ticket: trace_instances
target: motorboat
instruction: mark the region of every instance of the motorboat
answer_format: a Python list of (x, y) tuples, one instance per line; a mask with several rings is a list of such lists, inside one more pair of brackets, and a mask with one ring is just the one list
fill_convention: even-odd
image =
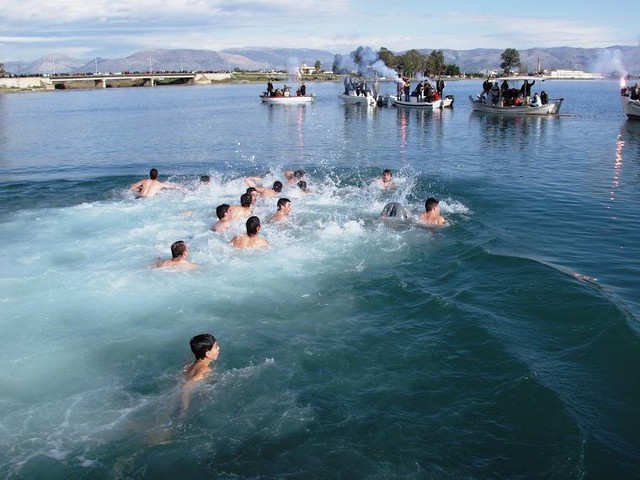
[(539, 81), (538, 85), (548, 79), (544, 77), (520, 76), (511, 76), (509, 77), (499, 77), (492, 80), (486, 80), (483, 85), (483, 91), (475, 96), (469, 96), (470, 103), (473, 111), (511, 116), (544, 115), (558, 115), (564, 98), (550, 99), (544, 89), (531, 95), (533, 86)]
[(454, 100), (453, 95), (446, 95), (442, 94), (445, 84), (440, 78), (436, 83), (435, 89), (428, 80), (424, 80), (420, 81), (412, 93), (409, 94), (410, 90), (410, 84), (408, 79), (403, 79), (404, 83), (400, 83), (398, 94), (394, 95), (388, 95), (387, 101), (389, 105), (394, 105), (398, 107), (412, 108), (430, 110), (435, 110), (452, 107)]
[(398, 107), (415, 108), (419, 109), (436, 110), (444, 108), (451, 108), (454, 101), (453, 95), (447, 95), (443, 98), (426, 100), (417, 96), (411, 96), (407, 99), (406, 97), (395, 95), (388, 95), (388, 101), (390, 105), (394, 105)]
[(337, 96), (347, 105), (365, 105), (374, 106), (378, 104), (377, 81), (374, 81), (374, 87), (370, 88), (366, 81), (349, 77), (345, 77), (344, 82), (344, 92)]
[(342, 93), (337, 96), (347, 105), (366, 105), (373, 106), (377, 104), (377, 100), (371, 92), (357, 94), (351, 90), (349, 93)]
[(261, 101), (268, 104), (280, 104), (291, 105), (312, 103), (315, 99), (315, 94), (307, 94), (305, 85), (303, 83), (295, 92), (295, 94), (291, 92), (291, 88), (286, 85), (281, 89), (275, 89), (269, 80), (267, 90), (260, 95)]
[(636, 83), (635, 87), (628, 87), (624, 86), (621, 90), (621, 100), (623, 109), (628, 118), (635, 120), (640, 120), (640, 85)]
[(260, 95), (261, 101), (268, 104), (282, 104), (287, 105), (306, 104), (314, 102), (315, 98), (314, 94), (305, 95), (283, 96), (273, 96), (264, 94)]

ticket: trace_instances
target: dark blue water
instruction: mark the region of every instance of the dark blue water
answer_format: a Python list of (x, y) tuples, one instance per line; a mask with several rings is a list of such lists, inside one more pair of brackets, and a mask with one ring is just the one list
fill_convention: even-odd
[[(317, 99), (313, 105), (284, 107), (259, 104), (263, 84), (66, 91), (0, 96), (0, 430), (0, 476), (12, 478), (495, 478), (619, 479), (640, 478), (639, 321), (640, 122), (626, 121), (620, 106), (616, 81), (554, 82), (543, 87), (552, 96), (565, 97), (560, 118), (505, 118), (472, 114), (465, 98), (481, 89), (478, 81), (449, 82), (446, 93), (455, 95), (454, 109), (440, 112), (346, 107), (337, 99), (340, 83), (309, 84)], [(234, 252), (226, 237), (209, 232), (216, 204), (237, 203), (247, 175), (265, 175), (265, 184), (281, 178), (284, 169), (305, 169), (312, 194), (286, 190), (293, 203), (293, 218), (287, 226), (265, 225), (262, 232), (272, 246), (260, 252)], [(186, 417), (179, 417), (181, 370), (190, 360), (189, 337), (207, 330), (219, 339), (221, 350), (212, 378), (199, 386)], [(436, 196), (450, 225), (439, 230), (381, 224), (377, 216), (388, 201), (399, 201), (419, 215), (428, 196)], [(168, 192), (144, 201), (133, 201), (127, 186), (156, 166), (162, 178), (187, 186), (187, 193)], [(147, 268), (177, 239), (187, 239), (197, 272), (168, 272)], [(388, 192), (371, 185), (385, 167), (393, 170), (396, 187)], [(259, 202), (255, 212), (265, 221), (275, 209), (275, 200)], [(213, 176), (210, 187), (197, 184), (201, 174)]]

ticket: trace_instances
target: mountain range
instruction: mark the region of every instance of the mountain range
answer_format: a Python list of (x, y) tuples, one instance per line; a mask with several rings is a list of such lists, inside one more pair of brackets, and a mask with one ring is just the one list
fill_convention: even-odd
[[(21, 75), (30, 74), (43, 74), (154, 71), (228, 71), (234, 69), (254, 71), (265, 70), (290, 71), (303, 64), (312, 66), (319, 60), (323, 70), (331, 70), (335, 56), (333, 52), (315, 49), (257, 48), (232, 48), (219, 51), (188, 49), (161, 49), (140, 51), (124, 58), (112, 59), (104, 58), (80, 59), (62, 55), (50, 54), (32, 62), (14, 61), (5, 63), (5, 69), (8, 73)], [(544, 69), (557, 69), (580, 70), (616, 76), (623, 74), (640, 75), (640, 46), (613, 46), (604, 48), (585, 48), (563, 47), (518, 50), (521, 61), (529, 71), (537, 70), (539, 66)], [(457, 64), (464, 73), (481, 72), (500, 69), (501, 55), (504, 50), (494, 49), (455, 50), (442, 49), (446, 64)], [(428, 55), (432, 49), (418, 49), (421, 53)], [(404, 52), (393, 52), (398, 56)]]

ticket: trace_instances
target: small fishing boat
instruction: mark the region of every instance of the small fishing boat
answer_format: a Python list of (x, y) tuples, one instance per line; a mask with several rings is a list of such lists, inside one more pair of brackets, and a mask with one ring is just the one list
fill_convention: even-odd
[(635, 120), (640, 120), (640, 85), (636, 83), (635, 87), (626, 87), (624, 84), (621, 90), (621, 100), (623, 109), (628, 118)]
[(410, 90), (410, 84), (408, 80), (404, 78), (404, 83), (400, 82), (398, 94), (394, 95), (388, 95), (387, 100), (388, 103), (397, 107), (414, 108), (418, 109), (435, 110), (452, 107), (454, 100), (453, 95), (443, 95), (443, 91), (445, 84), (441, 79), (436, 82), (436, 87), (434, 88), (429, 81), (425, 80), (420, 81), (412, 93), (409, 94)]
[(273, 104), (280, 104), (291, 105), (312, 103), (315, 99), (315, 94), (306, 94), (306, 87), (303, 83), (296, 91), (295, 94), (292, 94), (289, 86), (285, 85), (282, 89), (274, 89), (270, 81), (268, 83), (267, 90), (260, 96), (262, 103)]
[(378, 97), (377, 86), (377, 80), (374, 84), (373, 89), (369, 87), (366, 81), (354, 79), (350, 77), (345, 77), (344, 82), (344, 92), (337, 96), (347, 105), (366, 105), (373, 106), (377, 104)]
[(454, 100), (453, 95), (447, 95), (443, 98), (426, 100), (416, 96), (410, 96), (408, 100), (400, 95), (399, 99), (397, 95), (388, 95), (388, 102), (392, 105), (399, 107), (414, 108), (431, 110), (435, 110), (452, 107)]
[(483, 91), (474, 97), (468, 96), (473, 111), (511, 116), (540, 115), (555, 115), (559, 113), (564, 98), (550, 99), (544, 90), (531, 96), (531, 89), (536, 82), (543, 82), (547, 79), (543, 77), (515, 76), (511, 77), (500, 77), (493, 80), (486, 80), (483, 85)]
[(305, 104), (314, 102), (315, 98), (315, 94), (305, 95), (283, 96), (273, 96), (262, 94), (264, 95), (260, 95), (261, 101), (268, 104), (283, 104), (288, 105)]

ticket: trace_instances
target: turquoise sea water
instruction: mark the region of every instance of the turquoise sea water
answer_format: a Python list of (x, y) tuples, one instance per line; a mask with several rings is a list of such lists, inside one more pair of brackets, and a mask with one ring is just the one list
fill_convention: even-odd
[[(640, 459), (640, 298), (637, 287), (640, 271), (640, 122), (627, 122), (620, 108), (617, 82), (556, 82), (543, 85), (551, 97), (565, 97), (562, 117), (512, 119), (472, 114), (465, 98), (479, 91), (481, 81), (450, 82), (445, 93), (456, 95), (453, 109), (440, 112), (344, 107), (337, 98), (340, 83), (309, 84), (318, 99), (310, 106), (266, 106), (258, 101), (263, 85), (145, 88), (0, 95), (0, 476), (11, 478), (186, 478), (637, 479)], [(283, 169), (305, 169), (312, 194), (286, 191), (294, 206), (289, 225), (265, 225), (262, 232), (272, 246), (264, 251), (233, 251), (227, 243), (231, 236), (210, 233), (218, 203), (238, 203), (246, 175), (264, 175), (266, 184), (282, 178)], [(216, 335), (222, 348), (212, 378), (198, 387), (186, 417), (178, 416), (182, 368), (191, 360), (188, 338), (204, 331)], [(450, 226), (437, 230), (379, 223), (378, 215), (388, 201), (399, 201), (417, 215), (429, 195), (437, 197)], [(142, 201), (133, 199), (127, 187), (153, 167), (159, 168), (161, 178), (188, 186), (188, 193), (168, 192)], [(197, 272), (171, 272), (147, 268), (155, 259), (168, 257), (170, 243), (186, 239)], [(372, 184), (383, 168), (393, 169), (396, 188), (386, 192)], [(275, 200), (260, 202), (255, 211), (264, 222), (275, 209)], [(201, 174), (213, 176), (209, 187), (197, 184)]]

